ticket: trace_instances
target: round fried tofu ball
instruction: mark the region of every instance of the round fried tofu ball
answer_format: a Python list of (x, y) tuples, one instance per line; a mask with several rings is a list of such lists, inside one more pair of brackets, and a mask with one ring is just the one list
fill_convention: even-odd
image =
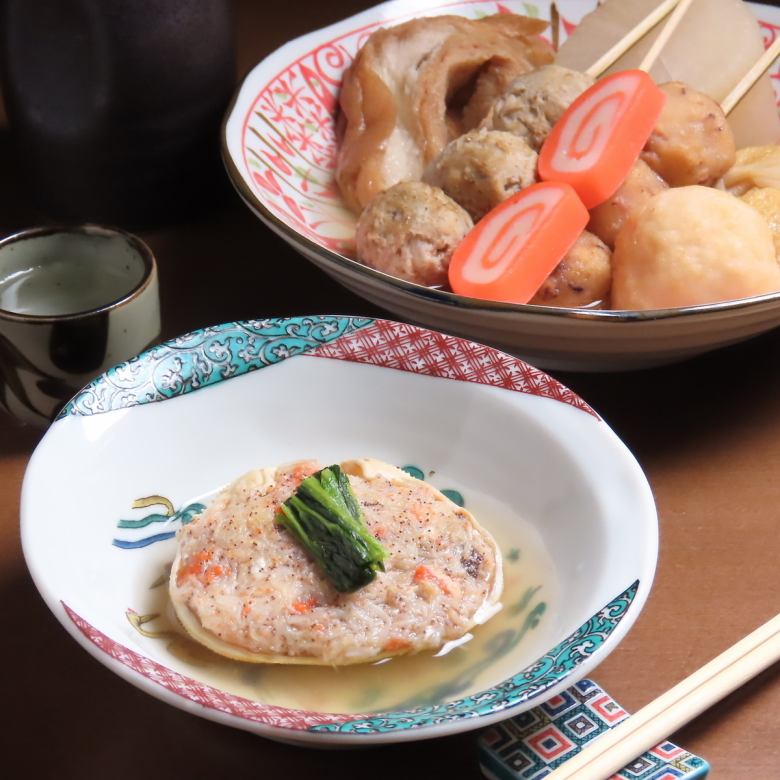
[(655, 195), (668, 188), (667, 184), (645, 163), (640, 159), (635, 164), (617, 192), (606, 201), (592, 209), (588, 229), (601, 239), (608, 246), (613, 248), (618, 233), (629, 217), (640, 209)]
[(629, 220), (618, 235), (613, 256), (612, 308), (641, 310), (689, 306), (764, 294), (780, 290), (780, 272), (769, 227), (758, 212), (734, 196), (713, 188), (692, 186), (669, 189), (655, 196)]
[(533, 304), (573, 308), (587, 306), (606, 299), (609, 295), (611, 283), (611, 251), (598, 237), (587, 231), (583, 231), (567, 254), (547, 278), (529, 303)]
[(425, 181), (440, 188), (467, 211), (476, 222), (493, 208), (512, 195), (536, 181), (537, 155), (523, 139), (509, 133), (496, 131), (475, 130), (458, 137), (447, 145), (426, 173)]
[(763, 216), (769, 226), (774, 242), (776, 256), (780, 258), (780, 189), (773, 187), (756, 187), (741, 196), (741, 200), (753, 207)]
[(707, 96), (680, 82), (670, 82), (658, 86), (667, 96), (666, 103), (654, 130), (646, 144), (641, 155), (642, 159), (672, 187), (700, 184), (711, 186), (731, 168), (735, 161), (736, 151), (734, 135), (719, 104)]
[(373, 198), (359, 217), (356, 228), (356, 247), (358, 259), (369, 267), (417, 284), (432, 286), (446, 283), (448, 267), (453, 251), (474, 225), (467, 212), (439, 189), (422, 182), (402, 182), (391, 187)]
[(507, 90), (497, 101), (483, 124), (491, 129), (509, 132), (524, 138), (535, 151), (539, 150), (554, 125), (573, 101), (594, 83), (594, 79), (583, 73), (555, 65), (546, 65), (521, 75), (511, 83)]

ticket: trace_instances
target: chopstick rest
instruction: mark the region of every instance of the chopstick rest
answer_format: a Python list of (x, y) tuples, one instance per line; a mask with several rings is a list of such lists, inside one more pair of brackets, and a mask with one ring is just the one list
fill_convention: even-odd
[[(536, 708), (497, 724), (483, 732), (479, 737), (480, 765), (484, 775), (492, 780), (539, 780), (584, 748), (593, 740), (627, 718), (629, 714), (595, 682), (584, 679)], [(634, 760), (613, 777), (618, 780), (670, 780), (677, 778), (692, 780), (706, 777), (710, 767), (705, 760), (668, 741), (664, 741)]]

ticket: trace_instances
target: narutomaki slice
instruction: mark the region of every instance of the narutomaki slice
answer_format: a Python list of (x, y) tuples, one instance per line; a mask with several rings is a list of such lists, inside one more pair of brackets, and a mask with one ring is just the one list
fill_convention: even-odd
[(638, 159), (660, 116), (666, 101), (666, 96), (646, 73), (639, 69), (616, 73), (601, 79), (579, 96), (569, 107), (553, 128), (541, 148), (538, 163), (538, 176), (543, 181), (566, 182), (572, 186), (586, 207), (592, 209), (605, 201), (617, 191)]
[(354, 593), (339, 593), (286, 529), (275, 520), (280, 505), (293, 494), (301, 480), (322, 468), (318, 462), (306, 461), (250, 472), (224, 489), (201, 515), (178, 532), (179, 549), (172, 568), (169, 588), (173, 606), (185, 629), (198, 641), (218, 653), (241, 661), (298, 664), (345, 665), (440, 647), (496, 614), (503, 585), (501, 556), (494, 539), (467, 512), (431, 486), (382, 461), (363, 459), (340, 463), (360, 506), (368, 529), (386, 550), (385, 569), (369, 584)]

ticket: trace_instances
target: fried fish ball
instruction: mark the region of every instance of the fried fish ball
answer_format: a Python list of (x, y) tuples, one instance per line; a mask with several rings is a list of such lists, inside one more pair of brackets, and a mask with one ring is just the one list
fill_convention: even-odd
[(538, 151), (554, 125), (573, 101), (594, 83), (594, 79), (583, 73), (554, 65), (546, 65), (521, 75), (515, 79), (504, 94), (498, 100), (482, 125), (491, 129), (510, 132), (525, 139), (534, 150)]
[(537, 155), (523, 139), (510, 133), (497, 131), (476, 130), (459, 137), (449, 143), (426, 173), (425, 181), (440, 188), (467, 211), (476, 222), (494, 207), (512, 195), (536, 181)]
[(586, 306), (607, 299), (610, 291), (612, 273), (611, 268), (611, 253), (608, 247), (596, 236), (586, 230), (580, 236), (564, 258), (547, 278), (529, 303), (533, 304), (573, 308)]
[(769, 227), (758, 212), (734, 196), (716, 189), (698, 186), (669, 189), (656, 195), (629, 220), (618, 235), (613, 256), (613, 274), (611, 300), (613, 308), (639, 310), (689, 306), (764, 294), (780, 290), (780, 272)]
[(358, 259), (367, 266), (405, 280), (423, 285), (438, 285), (446, 283), (448, 266), (454, 250), (473, 225), (469, 214), (440, 189), (421, 182), (403, 182), (393, 186), (376, 196), (362, 212), (356, 226), (356, 247)]
[(700, 184), (710, 186), (725, 174), (734, 163), (736, 155), (734, 135), (719, 104), (706, 95), (681, 82), (669, 82), (658, 86), (667, 96), (666, 104), (653, 132), (647, 142), (641, 156), (646, 163), (672, 187)]
[(613, 249), (614, 248), (616, 236), (629, 217), (643, 207), (650, 198), (669, 187), (641, 158), (635, 164), (621, 186), (613, 196), (603, 203), (591, 210), (591, 218), (587, 228)]
[(764, 218), (769, 226), (774, 242), (776, 256), (780, 257), (780, 189), (773, 187), (756, 187), (741, 196), (741, 200), (756, 209)]

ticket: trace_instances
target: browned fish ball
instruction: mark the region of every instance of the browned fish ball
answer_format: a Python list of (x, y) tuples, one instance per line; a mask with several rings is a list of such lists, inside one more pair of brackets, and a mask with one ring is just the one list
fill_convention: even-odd
[(393, 186), (376, 196), (362, 212), (356, 226), (356, 248), (358, 259), (367, 266), (404, 280), (428, 286), (441, 285), (447, 283), (447, 273), (452, 253), (473, 226), (472, 220), (468, 213), (440, 189), (422, 182), (403, 182)]
[(672, 187), (699, 185), (711, 186), (728, 171), (735, 162), (736, 150), (734, 135), (719, 104), (709, 97), (681, 82), (669, 82), (659, 87), (668, 96), (662, 113), (641, 155), (642, 159)]
[(538, 151), (554, 125), (573, 101), (594, 83), (594, 79), (581, 72), (555, 65), (546, 65), (522, 75), (515, 79), (504, 94), (496, 102), (491, 113), (482, 125), (487, 128), (509, 132), (524, 138), (534, 150)]
[(654, 195), (669, 188), (665, 181), (640, 159), (634, 165), (622, 185), (613, 196), (592, 210), (588, 229), (602, 240), (609, 248), (614, 248), (617, 235), (629, 217), (640, 210)]
[(478, 221), (489, 211), (512, 195), (536, 181), (537, 154), (523, 139), (510, 133), (497, 131), (476, 130), (459, 137), (448, 144), (426, 173), (425, 181), (440, 188), (467, 211), (474, 221)]
[(605, 300), (609, 297), (612, 273), (611, 264), (611, 251), (598, 237), (587, 231), (583, 231), (573, 246), (545, 281), (529, 303), (533, 304), (574, 308), (586, 306)]

